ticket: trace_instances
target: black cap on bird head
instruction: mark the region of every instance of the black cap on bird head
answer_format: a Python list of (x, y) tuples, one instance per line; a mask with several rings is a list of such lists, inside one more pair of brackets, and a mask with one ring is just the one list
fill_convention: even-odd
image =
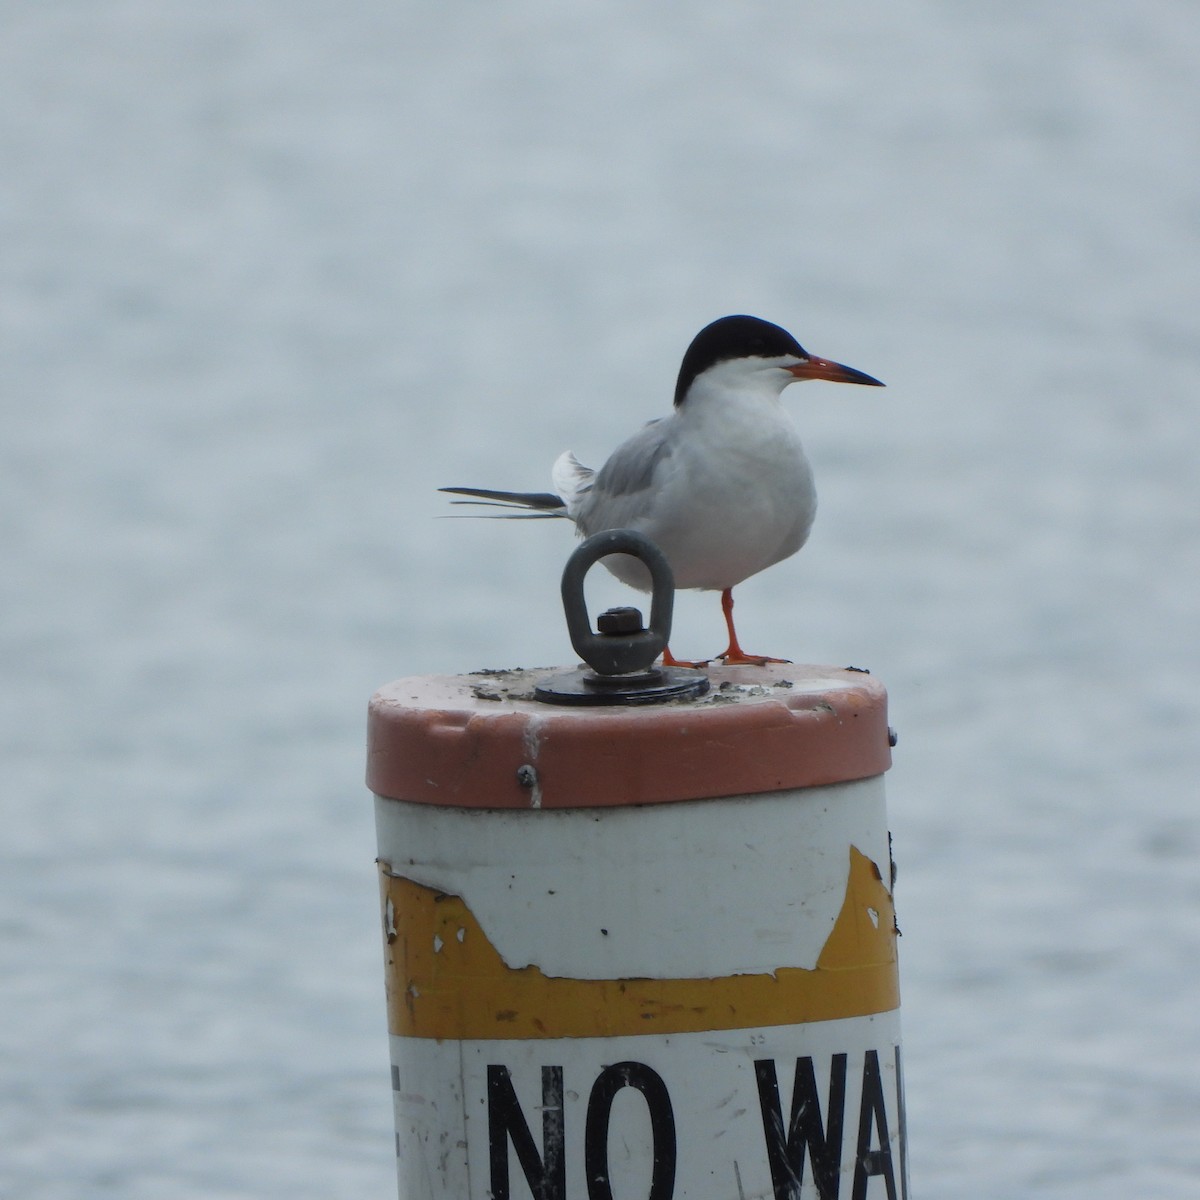
[(792, 335), (777, 325), (749, 315), (730, 315), (714, 321), (702, 329), (693, 339), (683, 358), (676, 386), (674, 402), (678, 407), (696, 377), (718, 363), (735, 359), (756, 357), (769, 358), (787, 357), (808, 358), (807, 353)]
[(675, 392), (675, 406), (681, 405), (695, 379), (705, 371), (719, 363), (733, 360), (760, 358), (768, 360), (793, 359), (791, 363), (780, 364), (796, 380), (814, 379), (871, 386), (884, 386), (878, 379), (842, 364), (810, 355), (791, 334), (779, 326), (753, 316), (731, 315), (714, 321), (696, 335), (683, 358)]

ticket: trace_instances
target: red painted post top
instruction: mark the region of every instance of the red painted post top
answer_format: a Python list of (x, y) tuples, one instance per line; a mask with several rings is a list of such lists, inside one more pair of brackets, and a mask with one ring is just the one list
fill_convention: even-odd
[(534, 685), (552, 671), (491, 671), (461, 676), (427, 676), (402, 679), (382, 688), (370, 701), (367, 784), (375, 794), (392, 799), (452, 807), (515, 809), (548, 809), (665, 803), (817, 786), (881, 775), (891, 764), (885, 688), (865, 672), (821, 666), (783, 664), (764, 667), (718, 667), (710, 670), (711, 690), (705, 697), (639, 707), (560, 707), (533, 700)]

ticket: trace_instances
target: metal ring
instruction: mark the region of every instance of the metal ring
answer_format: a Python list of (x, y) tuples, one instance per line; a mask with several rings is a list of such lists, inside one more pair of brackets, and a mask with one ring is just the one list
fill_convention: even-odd
[[(599, 532), (586, 539), (569, 558), (563, 572), (561, 590), (567, 626), (572, 645), (581, 658), (599, 674), (614, 675), (643, 670), (651, 665), (668, 643), (673, 612), (674, 590), (673, 574), (663, 552), (649, 539), (633, 529), (618, 529)], [(643, 562), (650, 572), (652, 583), (651, 615), (648, 629), (625, 635), (600, 635), (593, 630), (584, 599), (583, 584), (587, 572), (600, 559), (616, 553), (630, 554)]]

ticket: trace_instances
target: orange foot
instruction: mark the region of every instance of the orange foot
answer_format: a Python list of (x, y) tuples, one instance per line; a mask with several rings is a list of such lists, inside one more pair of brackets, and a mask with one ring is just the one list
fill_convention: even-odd
[(793, 661), (783, 658), (746, 654), (735, 644), (717, 657), (727, 666), (736, 665), (743, 665), (764, 666), (768, 664), (786, 664)]
[(662, 662), (664, 667), (679, 667), (693, 669), (699, 669), (707, 666), (710, 660), (678, 660), (671, 653), (668, 647), (664, 647)]
[(772, 663), (781, 664), (790, 662), (791, 660), (773, 657), (747, 654), (742, 650), (738, 641), (733, 620), (733, 605), (732, 588), (722, 591), (722, 610), (727, 626), (729, 645), (723, 653), (717, 656), (726, 665), (747, 665), (762, 666)]

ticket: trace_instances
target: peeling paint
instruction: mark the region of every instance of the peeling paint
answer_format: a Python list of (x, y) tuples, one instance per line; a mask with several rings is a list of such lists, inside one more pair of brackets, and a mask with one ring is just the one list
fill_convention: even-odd
[[(813, 969), (839, 912), (846, 887), (849, 843), (880, 865), (886, 887), (888, 851), (881, 782), (869, 779), (813, 790), (684, 805), (530, 812), (440, 809), (389, 801), (380, 801), (381, 846), (396, 848), (394, 856), (382, 855), (389, 871), (464, 900), (509, 968), (537, 964), (547, 976), (589, 978), (694, 976), (713, 971), (744, 974), (768, 972), (780, 964)], [(440, 931), (446, 943), (460, 937), (457, 925)], [(550, 748), (550, 733), (543, 728), (542, 765)]]
[[(398, 934), (387, 961), (389, 1027), (395, 1036), (444, 1039), (590, 1037), (646, 1032), (678, 1033), (830, 1020), (881, 1013), (899, 1007), (899, 989), (891, 898), (881, 884), (875, 864), (852, 846), (842, 909), (812, 970), (783, 965), (768, 973), (711, 977), (582, 979), (549, 976), (535, 965), (509, 968), (460, 896), (434, 890), (381, 869), (381, 886), (397, 910)], [(470, 928), (475, 936), (458, 951), (441, 938), (441, 933)], [(396, 979), (408, 983), (398, 996)]]

